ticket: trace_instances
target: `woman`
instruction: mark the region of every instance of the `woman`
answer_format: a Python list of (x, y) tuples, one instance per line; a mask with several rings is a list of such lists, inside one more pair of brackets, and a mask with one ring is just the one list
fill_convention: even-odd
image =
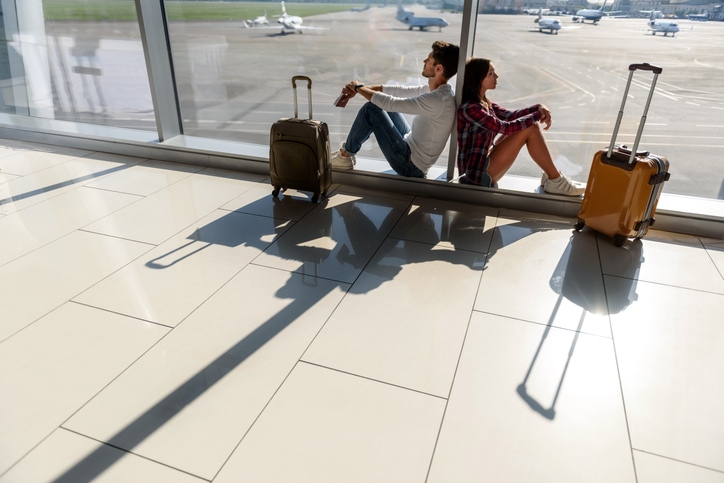
[[(585, 192), (585, 185), (574, 181), (558, 171), (553, 162), (542, 133), (540, 124), (545, 124), (544, 131), (551, 126), (551, 113), (544, 105), (539, 104), (514, 111), (510, 111), (490, 101), (487, 97), (487, 91), (496, 88), (498, 76), (490, 60), (479, 58), (470, 58), (466, 64), (462, 100), (457, 116), (458, 142), (457, 165), (461, 183), (472, 184), (490, 187), (496, 184), (511, 167), (521, 149), (525, 145), (533, 160), (544, 172), (541, 182), (546, 193), (579, 196)], [(497, 135), (502, 136), (495, 144), (494, 140)]]

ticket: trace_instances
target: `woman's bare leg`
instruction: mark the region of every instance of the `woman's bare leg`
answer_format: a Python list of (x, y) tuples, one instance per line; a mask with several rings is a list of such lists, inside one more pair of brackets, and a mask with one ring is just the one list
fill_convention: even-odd
[(511, 167), (518, 155), (522, 147), (525, 145), (534, 162), (543, 170), (550, 179), (554, 179), (558, 178), (559, 174), (558, 170), (555, 166), (542, 134), (540, 125), (537, 123), (519, 132), (504, 138), (497, 144), (490, 154), (490, 162), (488, 168), (488, 173), (492, 179), (492, 183), (497, 183)]

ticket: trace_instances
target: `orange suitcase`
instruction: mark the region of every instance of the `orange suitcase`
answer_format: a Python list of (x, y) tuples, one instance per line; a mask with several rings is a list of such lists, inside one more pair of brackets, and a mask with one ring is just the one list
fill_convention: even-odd
[[(598, 151), (594, 156), (581, 208), (575, 229), (580, 231), (585, 225), (603, 234), (613, 237), (615, 245), (620, 246), (629, 238), (642, 238), (653, 224), (656, 207), (663, 188), (663, 183), (669, 179), (669, 162), (666, 158), (637, 150), (658, 76), (662, 71), (661, 67), (645, 64), (630, 64), (628, 81), (624, 92), (623, 99), (609, 148)], [(633, 75), (636, 70), (646, 70), (654, 72), (654, 77), (632, 150), (625, 146), (615, 146), (615, 141), (621, 121), (626, 100)]]

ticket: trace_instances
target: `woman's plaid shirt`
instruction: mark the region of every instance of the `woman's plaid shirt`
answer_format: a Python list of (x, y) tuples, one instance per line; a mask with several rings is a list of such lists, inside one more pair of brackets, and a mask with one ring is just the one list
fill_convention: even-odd
[(496, 135), (501, 134), (505, 136), (516, 133), (532, 125), (541, 119), (541, 114), (537, 105), (513, 111), (508, 110), (494, 103), (491, 103), (491, 112), (486, 111), (480, 102), (467, 101), (462, 103), (458, 109), (457, 118), (457, 136), (458, 142), (457, 165), (460, 176), (464, 173), (469, 181), (476, 184), (481, 184), (485, 168), (485, 163)]

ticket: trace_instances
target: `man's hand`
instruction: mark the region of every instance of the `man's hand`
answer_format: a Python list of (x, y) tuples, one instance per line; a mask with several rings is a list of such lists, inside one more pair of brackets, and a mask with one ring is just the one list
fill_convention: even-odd
[(363, 83), (356, 80), (355, 79), (344, 86), (343, 91), (344, 92), (350, 97), (354, 97), (356, 94), (355, 86)]

